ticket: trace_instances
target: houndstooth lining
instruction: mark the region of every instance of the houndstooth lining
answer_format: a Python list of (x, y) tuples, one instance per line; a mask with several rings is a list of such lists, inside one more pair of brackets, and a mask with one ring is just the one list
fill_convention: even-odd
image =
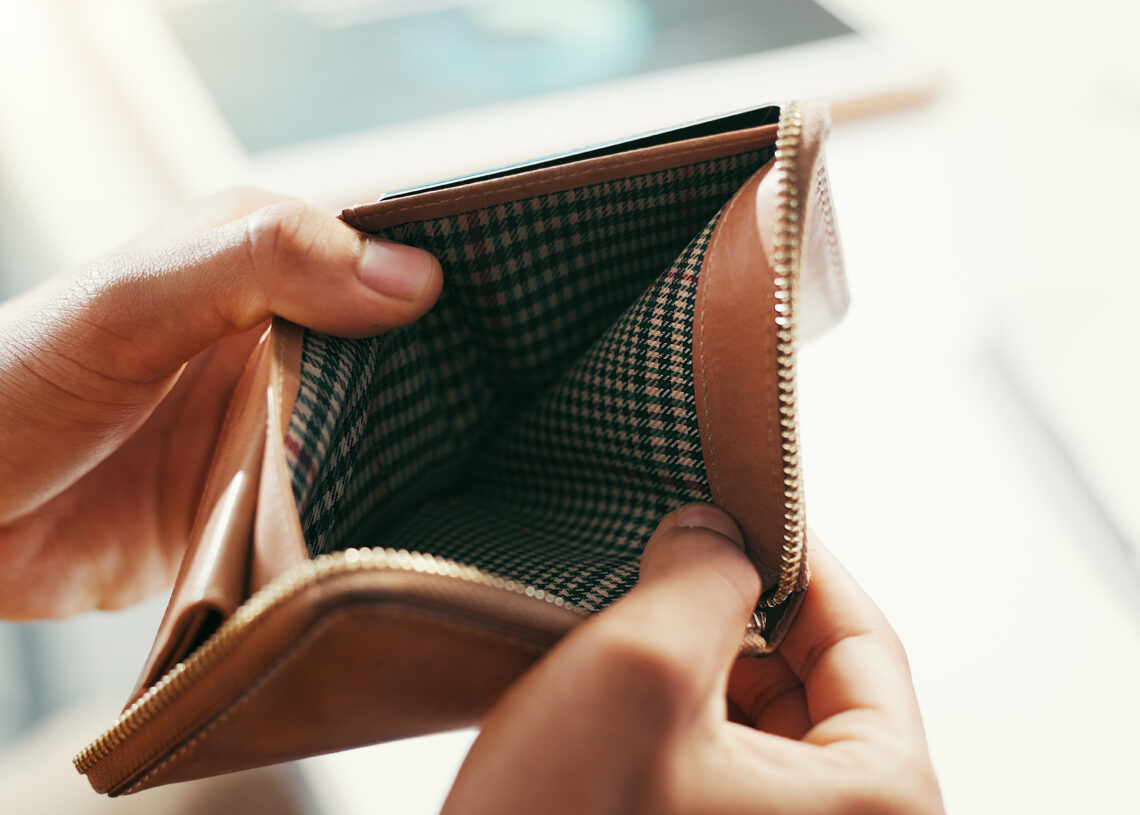
[(375, 339), (351, 341), (305, 331), (301, 385), (285, 444), (306, 539), (311, 555), (354, 546), (386, 546), (444, 556), (550, 592), (586, 610), (599, 610), (635, 583), (641, 550), (661, 515), (689, 501), (710, 500), (693, 397), (691, 330), (699, 269), (720, 209), (736, 189), (773, 156), (771, 147), (705, 162), (513, 201), (453, 216), (411, 222), (382, 231), (381, 236), (431, 250), (443, 264), (446, 286), (437, 306), (418, 322)]

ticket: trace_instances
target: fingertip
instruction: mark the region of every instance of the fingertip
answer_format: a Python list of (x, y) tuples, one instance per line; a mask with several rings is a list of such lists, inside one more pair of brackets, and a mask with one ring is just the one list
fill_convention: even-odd
[(743, 557), (744, 543), (740, 528), (728, 514), (711, 504), (692, 503), (675, 510), (664, 517), (651, 537), (643, 554), (643, 570), (646, 561), (664, 561), (677, 557), (688, 557), (695, 548), (724, 549), (727, 557), (735, 562)]
[(738, 525), (727, 513), (710, 504), (694, 503), (681, 508), (669, 516), (677, 527), (684, 528), (699, 528), (710, 529), (728, 538), (740, 548), (744, 547), (743, 535)]
[[(722, 682), (729, 664), (737, 652), (747, 621), (760, 594), (760, 577), (743, 552), (740, 531), (735, 523), (719, 509), (706, 505), (688, 505), (666, 516), (652, 535), (643, 554), (638, 584), (606, 614), (610, 625), (618, 625), (622, 619), (635, 627), (645, 647), (699, 682)], [(653, 623), (648, 629), (644, 626), (647, 619)]]
[(666, 579), (675, 574), (682, 580), (697, 581), (703, 573), (714, 575), (722, 582), (729, 582), (750, 611), (760, 593), (759, 575), (744, 553), (743, 535), (734, 520), (720, 509), (709, 504), (694, 503), (678, 509), (664, 518), (648, 542), (641, 561), (641, 582)]
[(432, 308), (442, 290), (442, 270), (436, 257), (424, 250), (369, 236), (322, 212), (297, 202), (277, 202), (244, 218), (244, 253), (253, 268), (249, 280), (255, 296), (245, 298), (254, 306), (245, 308), (262, 320), (268, 311), (320, 332), (348, 338), (367, 338), (413, 322)]
[(427, 307), (434, 303), (442, 286), (442, 273), (439, 261), (434, 255), (422, 249), (381, 239), (368, 237), (363, 240), (360, 265), (360, 280), (370, 289), (384, 296)]

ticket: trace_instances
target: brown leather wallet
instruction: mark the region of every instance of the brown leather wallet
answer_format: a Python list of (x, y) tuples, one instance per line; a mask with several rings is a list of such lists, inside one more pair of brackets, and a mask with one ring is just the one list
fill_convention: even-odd
[(740, 646), (743, 653), (764, 654), (775, 648), (790, 624), (808, 581), (795, 385), (797, 341), (843, 314), (847, 300), (821, 148), (828, 124), (824, 106), (792, 102), (499, 171), (398, 193), (341, 214), (356, 229), (433, 251), (444, 267), (445, 289), (436, 307), (419, 322), (373, 339), (345, 341), (275, 320), (255, 352), (232, 399), (178, 581), (138, 686), (120, 719), (74, 759), (97, 791), (114, 794), (476, 723), (510, 684), (577, 622), (617, 600), (635, 583), (641, 550), (661, 515), (690, 501), (713, 501), (737, 519), (765, 591)]

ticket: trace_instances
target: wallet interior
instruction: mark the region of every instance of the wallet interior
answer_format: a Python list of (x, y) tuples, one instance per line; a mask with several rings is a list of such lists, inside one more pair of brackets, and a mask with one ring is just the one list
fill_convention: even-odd
[(294, 494), (311, 556), (352, 547), (385, 547), (436, 554), (549, 592), (585, 610), (596, 611), (624, 594), (636, 582), (641, 551), (662, 515), (687, 502), (710, 500), (694, 401), (691, 335), (699, 269), (719, 212), (739, 187), (774, 156), (770, 148), (514, 200), (455, 215), (407, 222), (375, 234), (428, 250), (441, 259), (444, 290), (435, 308), (418, 322), (373, 339), (347, 340), (305, 332), (300, 389), (285, 441)]

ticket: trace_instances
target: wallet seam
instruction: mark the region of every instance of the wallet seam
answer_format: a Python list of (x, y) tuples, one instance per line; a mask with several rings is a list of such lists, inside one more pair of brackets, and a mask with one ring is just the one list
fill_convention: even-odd
[[(539, 178), (508, 186), (497, 193), (508, 197), (498, 200), (495, 189), (478, 189), (480, 182), (473, 182), (466, 195), (420, 204), (404, 209), (395, 206), (391, 211), (376, 213), (362, 213), (355, 209), (347, 210), (341, 215), (355, 227), (364, 231), (395, 225), (396, 221), (421, 220), (410, 216), (429, 210), (439, 210), (426, 218), (452, 217), (463, 213), (516, 201), (523, 196), (529, 197), (585, 187), (623, 177), (621, 171), (640, 165), (653, 165), (682, 156), (690, 156), (695, 150), (691, 143), (682, 142), (659, 153), (624, 158), (611, 164), (600, 163), (595, 169), (601, 176), (586, 182), (563, 187), (561, 183), (582, 177), (580, 168), (573, 172), (568, 171), (574, 164), (531, 172), (550, 173), (549, 177)], [(713, 143), (708, 144), (711, 154), (683, 164), (648, 167), (645, 173), (671, 170), (773, 146), (766, 143), (756, 143), (756, 133), (746, 133), (727, 138), (721, 144)], [(364, 207), (379, 207), (389, 202), (381, 201)], [(493, 179), (484, 183), (493, 184), (500, 180)], [(468, 207), (467, 201), (477, 202)], [(392, 217), (398, 220), (387, 223)]]
[(830, 293), (836, 300), (841, 301), (846, 299), (846, 291), (836, 291), (833, 282), (842, 279), (837, 273), (842, 267), (842, 260), (827, 174), (824, 162), (820, 160), (816, 173), (816, 185), (828, 240), (828, 270), (827, 281), (831, 289)]
[(717, 223), (704, 265), (704, 295), (701, 299), (700, 351), (702, 390), (704, 411), (710, 450), (707, 470), (715, 492), (717, 503), (723, 507), (724, 501), (717, 462), (717, 448), (711, 412), (709, 408), (709, 389), (707, 382), (706, 348), (705, 335), (707, 306), (714, 280), (713, 270), (716, 265), (718, 247), (729, 222), (730, 215), (742, 196), (738, 194), (731, 199)]
[[(518, 637), (471, 619), (461, 621), (443, 611), (407, 604), (373, 608), (353, 604), (341, 608), (330, 614), (294, 643), (274, 661), (258, 679), (222, 710), (214, 714), (207, 723), (196, 728), (197, 732), (187, 741), (149, 770), (137, 781), (125, 790), (124, 794), (131, 794), (140, 790), (148, 781), (200, 745), (202, 741), (255, 698), (274, 677), (336, 619), (336, 615), (353, 612), (372, 616), (387, 615), (398, 618), (426, 620), (464, 634), (474, 634), (536, 649), (539, 654), (546, 650), (543, 646), (524, 637)], [(308, 753), (279, 760), (285, 762)]]
[[(275, 411), (274, 416), (281, 417), (283, 406), (282, 401), (282, 395), (284, 383), (281, 367), (278, 363), (272, 366), (273, 381), (273, 407)], [(275, 520), (278, 528), (277, 533), (283, 540), (288, 538), (288, 523), (287, 510), (283, 509), (276, 513)], [(267, 450), (270, 443), (275, 446), (279, 443), (275, 437), (267, 441)], [(280, 347), (281, 339), (279, 335), (275, 339), (278, 350)], [(268, 421), (269, 428), (273, 428), (274, 424), (272, 420)]]
[(193, 736), (149, 770), (123, 794), (131, 794), (137, 791), (153, 777), (195, 747), (214, 730), (230, 718), (249, 701), (256, 696), (268, 681), (278, 674), (281, 668), (297, 654), (299, 650), (309, 645), (328, 621), (324, 621), (295, 642), (275, 660), (256, 682), (245, 690), (224, 709), (215, 714), (204, 726), (199, 726)]

